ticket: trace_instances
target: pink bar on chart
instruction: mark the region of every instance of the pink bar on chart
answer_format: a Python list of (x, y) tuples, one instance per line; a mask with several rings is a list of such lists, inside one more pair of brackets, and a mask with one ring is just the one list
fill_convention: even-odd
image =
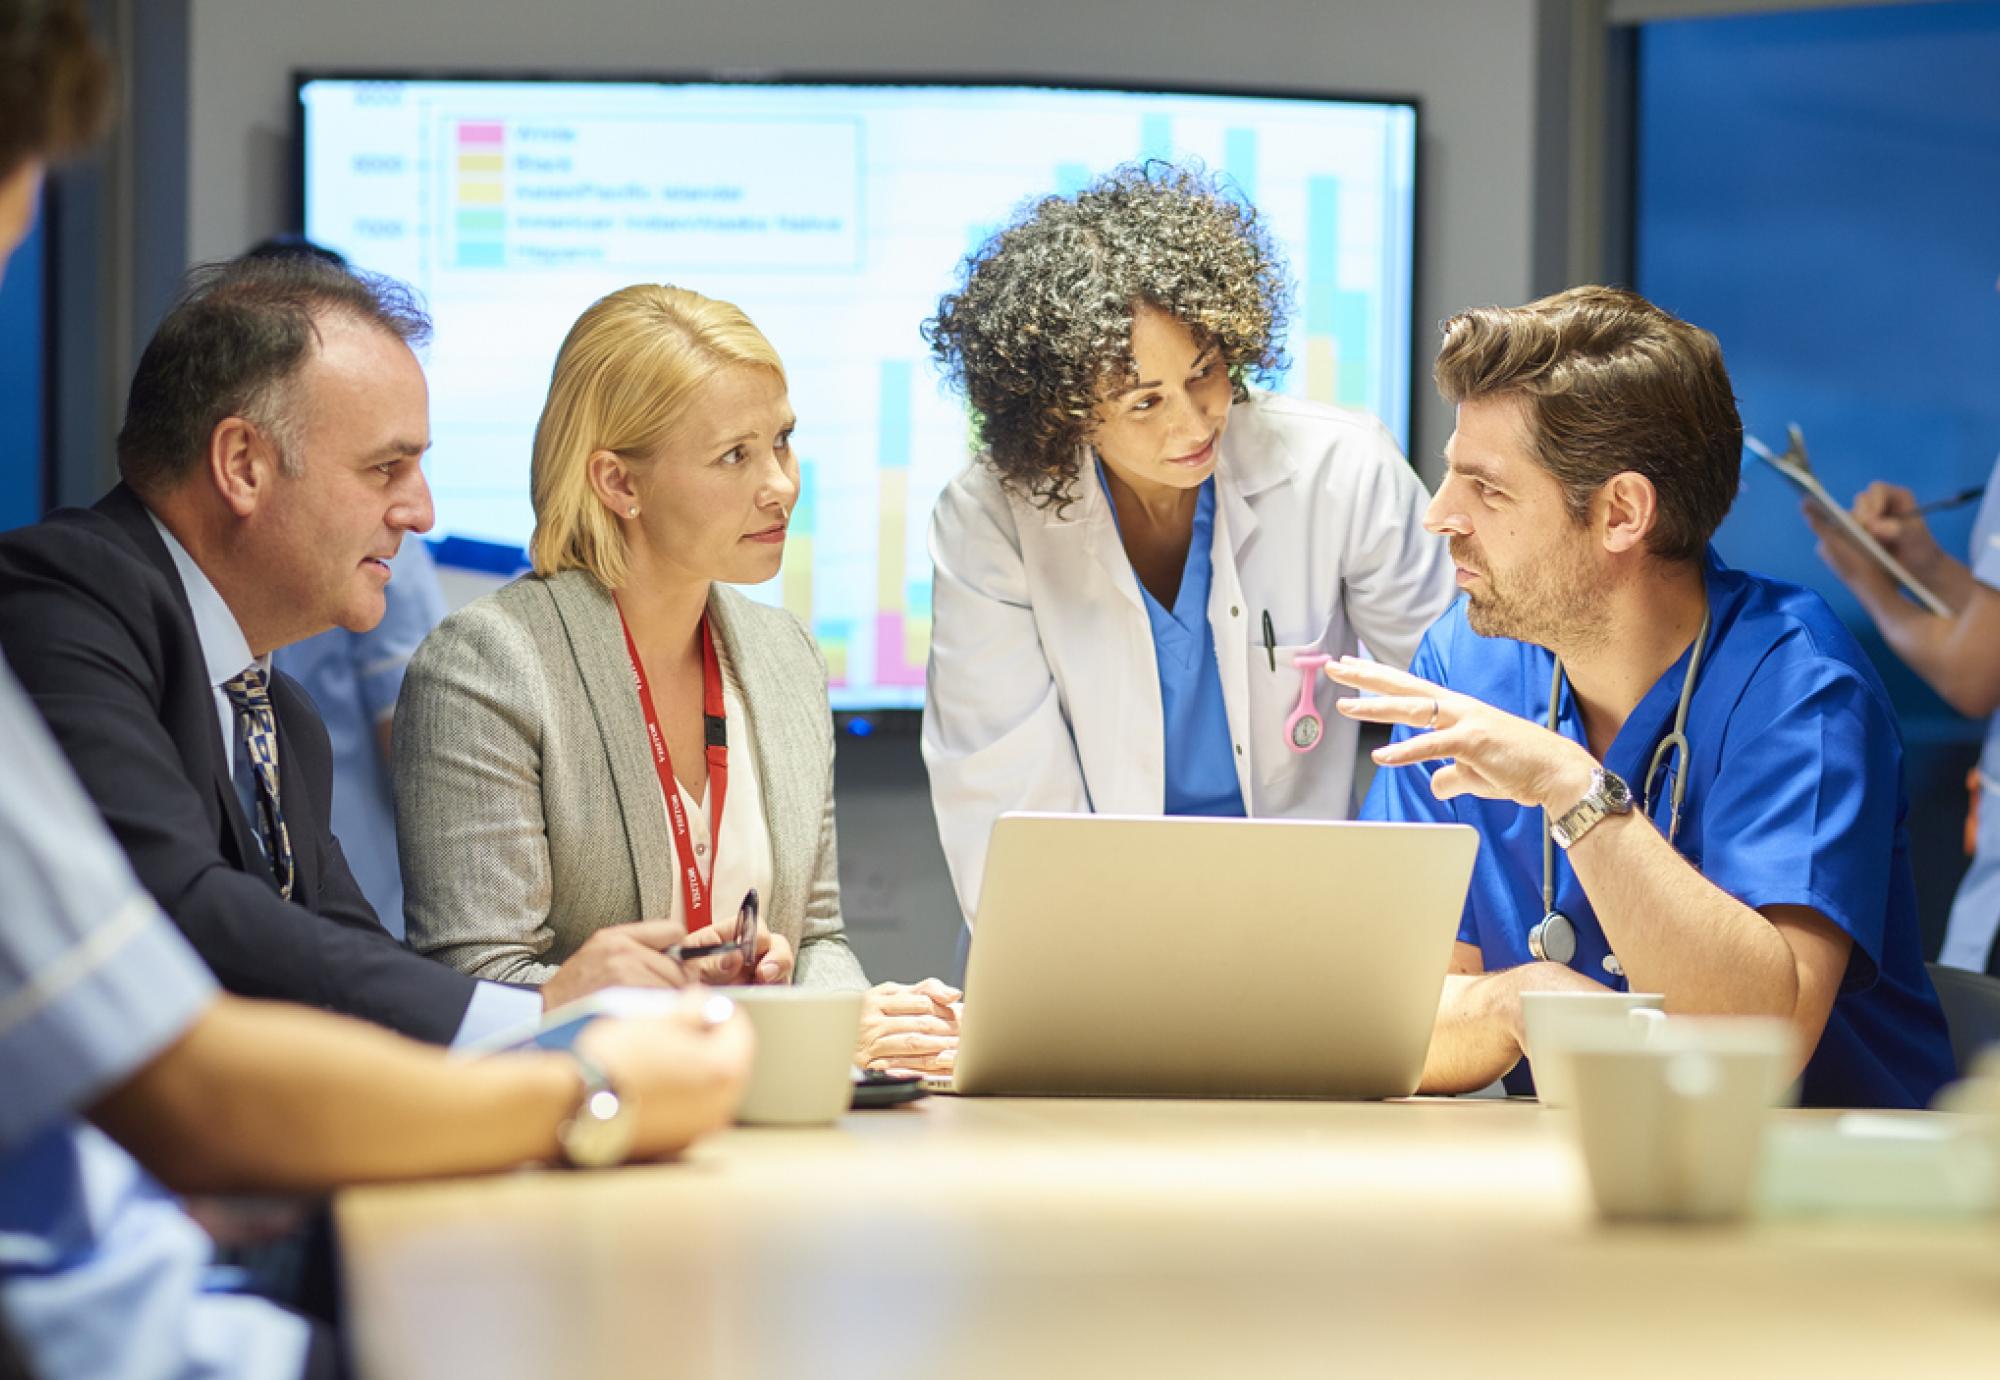
[(925, 683), (925, 666), (921, 663), (913, 666), (908, 663), (907, 631), (905, 615), (899, 612), (876, 614), (875, 682), (879, 685), (920, 686)]
[(903, 614), (890, 612), (880, 612), (876, 618), (875, 655), (877, 684), (899, 684), (904, 671), (903, 662), (904, 635)]
[(504, 122), (461, 122), (458, 126), (458, 141), (460, 145), (498, 145), (504, 143)]

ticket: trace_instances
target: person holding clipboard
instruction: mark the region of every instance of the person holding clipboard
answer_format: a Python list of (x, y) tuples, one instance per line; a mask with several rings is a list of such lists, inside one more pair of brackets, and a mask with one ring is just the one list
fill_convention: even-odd
[[(1961, 562), (1941, 549), (1923, 515), (1925, 508), (1908, 488), (1877, 480), (1859, 494), (1850, 510), (1854, 521), (1948, 607), (1942, 614), (1904, 597), (1895, 577), (1848, 538), (1840, 526), (1810, 501), (1801, 505), (1805, 518), (1819, 538), (1818, 554), (1855, 595), (1892, 650), (1960, 714), (1988, 720), (1976, 781), (1985, 807), (1978, 811), (1974, 857), (1954, 900), (1939, 961), (1953, 967), (2000, 973), (1994, 950), (2000, 923), (2000, 554), (2000, 489), (1989, 479), (1975, 523), (1968, 560)], [(1992, 478), (2000, 480), (2000, 461)]]

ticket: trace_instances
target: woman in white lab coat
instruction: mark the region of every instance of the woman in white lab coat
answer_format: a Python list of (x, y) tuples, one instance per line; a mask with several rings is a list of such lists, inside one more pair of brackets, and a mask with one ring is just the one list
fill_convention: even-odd
[[(991, 826), (1007, 810), (1345, 819), (1352, 809), (1356, 725), (1331, 711), (1340, 689), (1293, 658), (1367, 651), (1401, 668), (1455, 591), (1444, 541), (1422, 531), (1425, 490), (1379, 421), (1359, 412), (1251, 390), (1247, 383), (1278, 368), (1288, 306), (1284, 272), (1254, 209), (1192, 172), (1153, 163), (1114, 171), (1074, 196), (1043, 199), (976, 253), (924, 332), (946, 375), (965, 392), (986, 451), (943, 492), (933, 516), (934, 619), (922, 740), (943, 845), (965, 915), (975, 914)], [(1303, 689), (1323, 724), (1321, 735), (1293, 724)]]

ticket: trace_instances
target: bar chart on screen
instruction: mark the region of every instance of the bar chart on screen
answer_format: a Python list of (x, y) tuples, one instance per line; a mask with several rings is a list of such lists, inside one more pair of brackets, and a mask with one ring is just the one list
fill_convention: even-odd
[(1401, 437), (1407, 428), (1415, 110), (1399, 103), (979, 85), (327, 79), (302, 84), (306, 233), (368, 268), (407, 280), (423, 294), (436, 324), (426, 363), (432, 406), (431, 479), (440, 534), (521, 546), (534, 528), (527, 478), (532, 438), (559, 344), (575, 319), (597, 297), (637, 281), (671, 282), (739, 305), (782, 355), (798, 424), (799, 489), (780, 575), (745, 592), (796, 613), (825, 653), (837, 709), (920, 705), (932, 629), (927, 524), (938, 493), (972, 459), (973, 431), (964, 403), (942, 386), (919, 331), (972, 252), (1033, 197), (1075, 193), (1112, 166), (1147, 157), (1199, 162), (1263, 213), (1297, 288), (1284, 354), (1267, 386), (1376, 413)]

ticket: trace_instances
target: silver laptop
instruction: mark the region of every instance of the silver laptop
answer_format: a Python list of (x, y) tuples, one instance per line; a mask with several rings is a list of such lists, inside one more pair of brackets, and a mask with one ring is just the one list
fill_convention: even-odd
[(1008, 814), (993, 830), (970, 951), (955, 1073), (931, 1086), (959, 1094), (1379, 1098), (1408, 1095), (1418, 1084), (1477, 849), (1477, 832), (1463, 825), (1024, 814)]

